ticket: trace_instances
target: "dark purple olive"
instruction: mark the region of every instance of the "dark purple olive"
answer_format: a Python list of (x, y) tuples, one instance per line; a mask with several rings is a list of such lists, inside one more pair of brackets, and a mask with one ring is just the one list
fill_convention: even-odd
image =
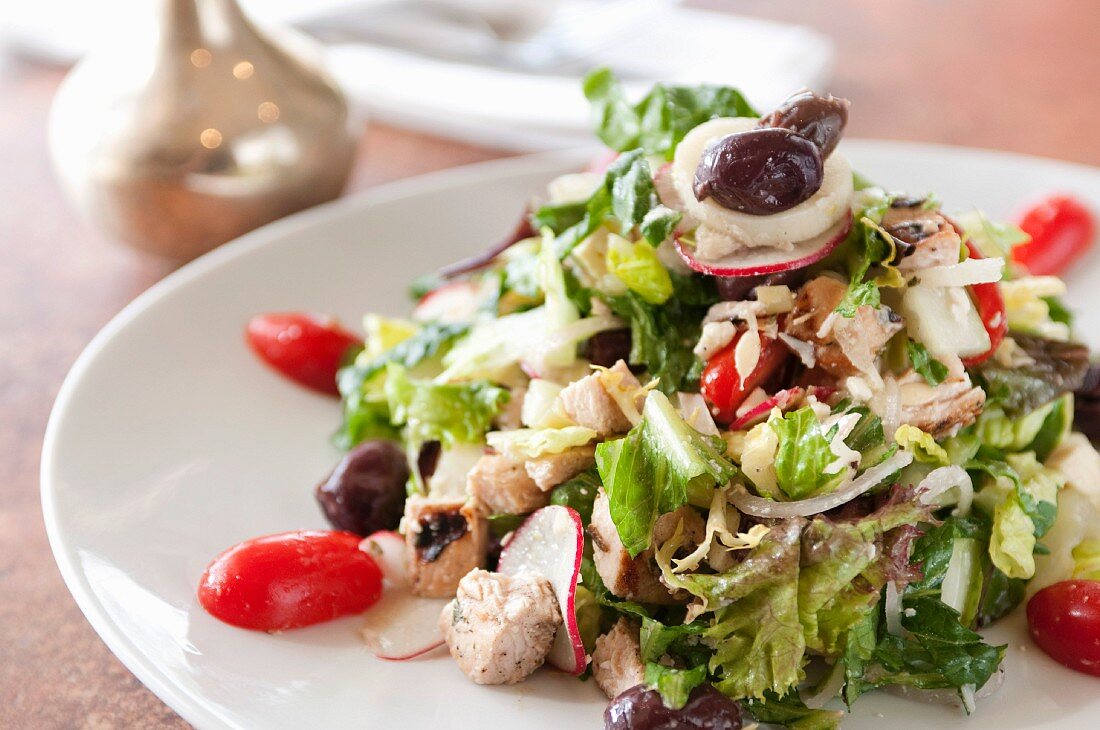
[(1073, 424), (1075, 429), (1083, 433), (1094, 443), (1100, 443), (1100, 365), (1092, 364), (1085, 373), (1082, 384), (1074, 391), (1074, 409)]
[(823, 158), (818, 147), (805, 138), (784, 129), (758, 129), (729, 135), (713, 141), (704, 151), (694, 176), (693, 192), (700, 202), (709, 197), (724, 208), (754, 215), (766, 215), (787, 210), (807, 200), (820, 189), (824, 175)]
[(806, 275), (806, 268), (797, 268), (771, 274), (741, 277), (716, 277), (716, 284), (719, 297), (724, 301), (756, 300), (755, 289), (759, 286), (778, 286), (783, 285), (795, 288), (801, 284)]
[(822, 97), (809, 90), (792, 95), (773, 112), (761, 119), (758, 125), (761, 128), (780, 128), (787, 129), (813, 142), (820, 150), (823, 158), (828, 157), (838, 144), (848, 120), (849, 101), (830, 96)]
[(628, 360), (631, 349), (631, 334), (629, 329), (617, 329), (601, 332), (595, 335), (582, 345), (581, 354), (593, 364), (605, 367), (611, 367), (619, 360)]
[(403, 514), (409, 471), (404, 453), (396, 443), (385, 440), (372, 440), (363, 442), (345, 455), (332, 472), (316, 489), (316, 497), (326, 517), (334, 527), (366, 536), (380, 530), (396, 530)]
[(685, 706), (677, 711), (665, 706), (658, 692), (641, 685), (630, 688), (613, 699), (604, 712), (604, 730), (671, 730), (684, 729), (707, 730), (741, 730), (743, 723), (741, 707), (738, 703), (722, 694), (710, 684), (703, 684), (693, 690)]

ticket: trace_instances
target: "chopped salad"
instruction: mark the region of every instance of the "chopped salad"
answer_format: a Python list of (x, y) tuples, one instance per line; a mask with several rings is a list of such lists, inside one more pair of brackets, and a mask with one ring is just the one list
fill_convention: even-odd
[[(608, 71), (596, 71), (584, 81), (599, 137), (609, 149), (586, 169), (554, 178), (511, 235), (487, 252), (415, 282), (411, 318), (367, 315), (365, 342), (324, 322), (298, 322), (298, 334), (323, 340), (328, 372), (335, 372), (344, 415), (334, 441), (349, 454), (316, 491), (323, 511), (337, 529), (363, 536), (337, 585), (382, 583), (367, 599), (334, 599), (331, 615), (366, 611), (365, 640), (380, 657), (406, 660), (445, 644), (460, 669), (478, 684), (516, 684), (545, 664), (590, 680), (607, 696), (606, 728), (736, 727), (755, 721), (797, 728), (839, 727), (843, 712), (867, 692), (883, 689), (975, 710), (1000, 686), (1005, 648), (978, 633), (1041, 589), (1066, 580), (1100, 578), (1100, 455), (1074, 430), (1074, 393), (1097, 390), (1087, 350), (1074, 336), (1060, 278), (1030, 274), (1011, 250), (1037, 251), (1027, 232), (970, 210), (948, 212), (928, 191), (900, 192), (853, 171), (840, 145), (850, 111), (848, 101), (806, 91), (762, 116), (732, 87), (659, 85), (634, 103)], [(227, 571), (216, 560), (199, 591), (205, 606), (226, 621)], [(249, 329), (252, 345), (279, 368), (291, 338), (273, 356), (260, 326)], [(381, 566), (381, 579), (356, 561)]]

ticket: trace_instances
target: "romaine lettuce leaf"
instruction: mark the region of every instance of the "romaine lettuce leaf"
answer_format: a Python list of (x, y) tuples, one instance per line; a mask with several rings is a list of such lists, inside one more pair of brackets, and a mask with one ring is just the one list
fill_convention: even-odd
[(908, 424), (904, 424), (897, 429), (894, 438), (895, 442), (902, 448), (912, 453), (916, 461), (923, 463), (944, 466), (950, 464), (951, 460), (947, 451), (935, 441), (931, 435), (914, 426)]
[(828, 468), (838, 459), (830, 446), (838, 427), (834, 425), (827, 433), (809, 406), (784, 414), (772, 414), (766, 423), (778, 436), (778, 445), (775, 457), (775, 470), (778, 487), (789, 499), (796, 500), (803, 499), (825, 491), (840, 482), (844, 475), (844, 470)]
[(736, 468), (723, 457), (716, 446), (685, 423), (665, 395), (654, 390), (647, 397), (643, 410), (643, 420), (623, 438), (601, 443), (596, 450), (597, 467), (609, 500), (610, 513), (623, 543), (632, 556), (650, 547), (652, 527), (658, 516), (670, 512), (691, 501), (704, 506), (710, 504), (711, 493), (716, 486), (727, 483), (736, 473)]
[(598, 434), (593, 429), (577, 426), (569, 426), (561, 428), (534, 429), (524, 428), (505, 431), (493, 431), (486, 434), (486, 442), (498, 451), (518, 460), (532, 459), (548, 454), (558, 454), (572, 448), (589, 444)]
[(509, 398), (508, 390), (483, 382), (453, 383), (443, 384), (430, 381), (417, 381), (410, 378), (404, 365), (392, 362), (387, 365), (385, 391), (393, 424), (404, 427), (407, 440), (415, 445), (429, 441), (440, 441), (445, 449), (457, 443), (479, 443), (491, 425), (492, 420)]

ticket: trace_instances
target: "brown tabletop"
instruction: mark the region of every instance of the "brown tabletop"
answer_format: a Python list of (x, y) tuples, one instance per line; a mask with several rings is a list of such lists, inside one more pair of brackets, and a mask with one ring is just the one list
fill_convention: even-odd
[[(94, 333), (131, 299), (170, 271), (172, 266), (116, 246), (77, 219), (57, 188), (47, 163), (45, 121), (50, 98), (63, 74), (56, 70), (17, 65), (0, 68), (0, 728), (185, 727), (185, 723), (136, 681), (98, 639), (65, 590), (47, 545), (39, 505), (40, 444), (48, 413), (65, 372)], [(1018, 151), (1100, 165), (1100, 56), (1094, 52), (1094, 33), (1100, 26), (1100, 4), (1087, 0), (1028, 2), (1016, 0), (921, 1), (837, 0), (826, 2), (736, 0), (709, 4), (735, 11), (808, 24), (834, 37), (838, 51), (832, 91), (854, 101), (849, 135), (952, 143)], [(351, 186), (355, 190), (436, 169), (498, 157), (504, 153), (374, 125), (362, 146)]]

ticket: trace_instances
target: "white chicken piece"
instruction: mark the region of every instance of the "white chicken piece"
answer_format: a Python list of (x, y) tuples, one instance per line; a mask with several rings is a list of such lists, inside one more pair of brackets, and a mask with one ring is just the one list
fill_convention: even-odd
[[(562, 412), (576, 424), (596, 431), (601, 436), (608, 436), (628, 432), (633, 425), (616, 400), (605, 388), (599, 373), (593, 373), (578, 380), (565, 387), (558, 397)], [(639, 389), (641, 384), (621, 359), (609, 370), (621, 374), (620, 389), (626, 391)]]
[(512, 430), (520, 428), (522, 424), (521, 416), (527, 388), (521, 387), (514, 387), (509, 390), (509, 399), (493, 420), (494, 427), (498, 430)]
[(643, 682), (645, 678), (645, 669), (640, 656), (639, 630), (637, 626), (625, 618), (620, 618), (609, 632), (597, 638), (591, 660), (592, 672), (596, 683), (609, 699), (613, 699), (626, 690)]
[(418, 596), (440, 598), (452, 597), (460, 580), (471, 570), (483, 565), (486, 558), (488, 532), (485, 518), (474, 510), (464, 499), (431, 498), (414, 495), (407, 498), (403, 526), (407, 547), (409, 579), (412, 593)]
[(822, 275), (810, 280), (799, 291), (794, 308), (785, 321), (784, 330), (787, 335), (813, 344), (816, 366), (837, 377), (847, 377), (867, 372), (874, 367), (875, 360), (892, 336), (902, 329), (902, 319), (885, 304), (877, 309), (866, 305), (857, 308), (855, 318), (846, 318), (833, 313), (846, 291), (846, 285), (834, 278)]
[(479, 508), (486, 514), (526, 514), (547, 505), (550, 496), (540, 488), (528, 473), (524, 462), (499, 454), (486, 454), (481, 457), (467, 476), (467, 491), (474, 499)]
[(547, 454), (527, 461), (525, 467), (527, 474), (542, 491), (547, 492), (562, 483), (578, 475), (595, 464), (595, 445), (590, 444), (583, 446), (572, 448), (557, 454)]
[[(673, 595), (660, 579), (660, 572), (655, 562), (653, 548), (646, 550), (632, 558), (622, 543), (610, 514), (609, 499), (602, 488), (598, 493), (594, 504), (591, 522), (588, 529), (593, 545), (593, 560), (598, 573), (611, 593), (621, 598), (647, 603), (666, 605), (684, 603), (686, 596)], [(653, 542), (658, 545), (671, 537), (680, 521), (684, 522), (685, 550), (693, 550), (705, 536), (705, 521), (692, 508), (685, 506), (673, 512), (661, 516), (654, 525)]]
[(909, 274), (932, 267), (958, 264), (962, 241), (956, 230), (938, 211), (925, 209), (925, 199), (899, 199), (883, 214), (882, 227), (903, 245), (907, 244), (911, 247), (898, 264), (897, 269), (904, 274)]
[(460, 581), (455, 598), (443, 608), (440, 617), (440, 627), (451, 654), (463, 672), (476, 684), (513, 684), (521, 681), (543, 664), (553, 643), (556, 631), (563, 622), (560, 607), (552, 586), (544, 577), (531, 574), (507, 576), (482, 570), (473, 570)]

